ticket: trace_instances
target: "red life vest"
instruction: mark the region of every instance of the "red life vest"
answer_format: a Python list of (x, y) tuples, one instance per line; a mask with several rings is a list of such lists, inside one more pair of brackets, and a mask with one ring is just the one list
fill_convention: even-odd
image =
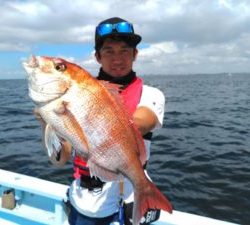
[[(128, 109), (128, 111), (132, 114), (134, 113), (140, 101), (142, 92), (143, 82), (141, 78), (136, 77), (126, 88), (122, 90), (120, 94), (125, 105)], [(81, 158), (79, 156), (75, 156), (74, 161), (74, 173), (73, 175), (76, 180), (82, 176), (90, 176), (89, 168), (86, 161), (85, 161)]]

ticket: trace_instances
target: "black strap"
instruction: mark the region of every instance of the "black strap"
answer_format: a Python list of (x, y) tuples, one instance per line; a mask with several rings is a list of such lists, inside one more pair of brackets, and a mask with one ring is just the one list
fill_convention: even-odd
[(151, 140), (153, 135), (153, 133), (151, 132), (146, 133), (148, 134), (143, 135), (143, 139), (147, 140)]
[(81, 188), (82, 187), (87, 188), (89, 191), (100, 190), (101, 192), (103, 185), (106, 183), (102, 181), (97, 177), (83, 176), (82, 174), (80, 181)]
[(89, 172), (89, 167), (79, 165), (75, 163), (74, 162), (74, 167), (78, 167), (81, 171), (82, 170)]

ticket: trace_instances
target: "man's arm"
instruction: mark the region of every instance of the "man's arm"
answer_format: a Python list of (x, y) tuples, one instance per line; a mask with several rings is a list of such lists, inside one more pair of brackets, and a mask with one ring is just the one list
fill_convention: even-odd
[(156, 127), (156, 126), (159, 122), (157, 117), (153, 111), (147, 107), (143, 106), (141, 106), (137, 108), (133, 115), (133, 120), (135, 124), (138, 128), (142, 135), (144, 135)]
[(143, 136), (144, 135), (151, 131), (162, 127), (164, 114), (165, 106), (165, 97), (164, 95), (159, 89), (145, 85), (144, 87), (143, 85), (143, 90), (139, 105), (138, 106), (133, 116), (134, 120), (134, 122), (138, 127)]

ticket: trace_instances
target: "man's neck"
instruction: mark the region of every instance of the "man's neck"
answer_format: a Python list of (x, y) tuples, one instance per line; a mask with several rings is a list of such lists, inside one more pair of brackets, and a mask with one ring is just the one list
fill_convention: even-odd
[(103, 80), (122, 85), (127, 85), (131, 83), (136, 77), (136, 73), (133, 71), (132, 71), (126, 75), (122, 77), (114, 77), (108, 74), (101, 68), (97, 77), (98, 80)]

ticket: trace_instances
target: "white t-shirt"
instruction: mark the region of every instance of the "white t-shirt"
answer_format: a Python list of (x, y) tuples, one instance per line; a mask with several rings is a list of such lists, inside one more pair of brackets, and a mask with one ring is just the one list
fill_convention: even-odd
[[(109, 182), (105, 183), (101, 192), (90, 191), (86, 188), (82, 188), (79, 184), (79, 180), (74, 180), (70, 188), (69, 194), (69, 198), (71, 203), (77, 211), (87, 216), (100, 218), (109, 216), (113, 214), (118, 211), (118, 205), (120, 198), (120, 193), (119, 182)], [(150, 108), (156, 115), (158, 119), (158, 123), (155, 129), (159, 128), (162, 126), (164, 114), (165, 98), (163, 94), (159, 89), (145, 85), (143, 85), (142, 94), (138, 107), (143, 106)], [(128, 179), (124, 178), (124, 198), (127, 203), (133, 201), (133, 187), (131, 183)], [(150, 140), (144, 140), (146, 145), (147, 153), (147, 159), (150, 155)]]

